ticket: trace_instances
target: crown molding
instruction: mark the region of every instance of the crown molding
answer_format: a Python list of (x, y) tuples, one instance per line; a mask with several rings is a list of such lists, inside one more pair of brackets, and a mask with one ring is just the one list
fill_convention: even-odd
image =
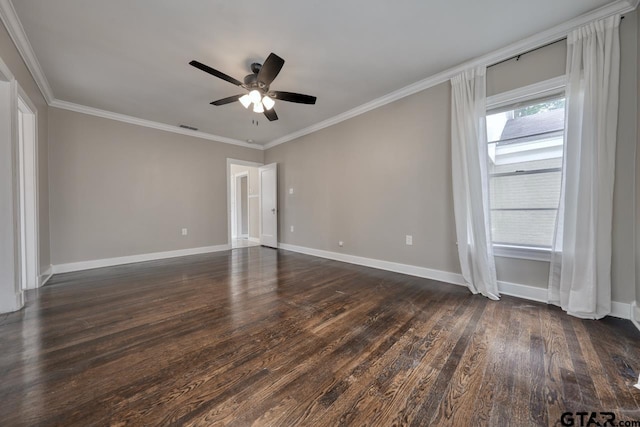
[(244, 141), (197, 131), (193, 131), (175, 126), (99, 109), (56, 99), (30, 43), (15, 10), (11, 0), (0, 0), (0, 17), (19, 53), (49, 106), (119, 121), (146, 127), (208, 140), (240, 146), (253, 149), (264, 150), (262, 145), (250, 144)]
[(467, 69), (479, 66), (488, 66), (524, 52), (564, 38), (574, 29), (594, 20), (603, 18), (617, 14), (627, 13), (636, 9), (640, 0), (618, 0), (613, 2), (544, 31), (453, 67), (354, 108), (333, 117), (274, 140), (266, 144), (263, 148), (268, 149), (349, 119), (377, 108), (445, 82)]
[(249, 143), (239, 140), (198, 131), (194, 131), (176, 126), (134, 117), (73, 103), (55, 99), (48, 105), (58, 108), (122, 122), (155, 129), (189, 136), (212, 141), (235, 145), (258, 150), (264, 150), (264, 146)]
[(55, 98), (52, 90), (41, 67), (39, 62), (36, 57), (22, 25), (10, 0), (0, 0), (0, 18), (4, 24), (11, 38), (28, 68), (47, 103), (50, 104)]
[(417, 82), (378, 98), (323, 121), (276, 139), (264, 145), (266, 150), (281, 144), (339, 123), (398, 100), (442, 83), (450, 79), (455, 74), (450, 74), (452, 69), (450, 69)]
[(634, 9), (636, 9), (640, 3), (640, 0), (627, 0), (628, 5)]
[(263, 146), (259, 146), (242, 141), (197, 131), (192, 131), (175, 126), (151, 121), (59, 100), (54, 97), (53, 92), (34, 53), (23, 27), (10, 0), (0, 0), (0, 17), (24, 61), (48, 104), (55, 107), (152, 128), (245, 147), (254, 149), (265, 150), (336, 124), (411, 95), (445, 82), (466, 69), (478, 66), (487, 66), (523, 52), (563, 38), (572, 30), (591, 21), (617, 14), (627, 13), (637, 8), (640, 0), (618, 0), (558, 25), (547, 30), (448, 69), (325, 120), (271, 141)]

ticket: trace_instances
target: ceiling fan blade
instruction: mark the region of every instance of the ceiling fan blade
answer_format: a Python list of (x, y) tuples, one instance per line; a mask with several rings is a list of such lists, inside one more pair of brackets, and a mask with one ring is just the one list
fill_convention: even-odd
[(217, 100), (210, 103), (212, 105), (220, 106), (223, 105), (229, 104), (239, 100), (240, 97), (244, 96), (244, 94), (238, 94), (240, 95), (236, 95), (229, 97)]
[(297, 103), (306, 104), (315, 104), (317, 98), (314, 96), (296, 93), (280, 91), (274, 91), (270, 93), (270, 97), (272, 94), (272, 97), (279, 100)]
[(272, 110), (266, 110), (265, 109), (264, 114), (268, 119), (269, 121), (273, 121), (278, 120), (278, 117), (274, 109), (270, 109)]
[(197, 61), (192, 60), (189, 64), (205, 72), (238, 86), (242, 86), (242, 82), (239, 81), (219, 71)]
[(267, 58), (263, 64), (258, 74), (257, 79), (258, 83), (268, 87), (276, 77), (282, 68), (285, 61), (277, 55), (272, 52)]

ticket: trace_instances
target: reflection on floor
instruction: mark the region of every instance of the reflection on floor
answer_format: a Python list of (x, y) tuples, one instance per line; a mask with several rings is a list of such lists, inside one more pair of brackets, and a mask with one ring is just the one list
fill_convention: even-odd
[(232, 248), (240, 248), (249, 247), (260, 246), (260, 244), (256, 242), (251, 241), (247, 238), (235, 238), (237, 239), (232, 239)]

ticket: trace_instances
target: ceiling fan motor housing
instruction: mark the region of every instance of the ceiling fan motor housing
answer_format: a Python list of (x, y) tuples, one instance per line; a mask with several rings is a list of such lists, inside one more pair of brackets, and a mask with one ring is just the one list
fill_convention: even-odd
[(262, 64), (254, 62), (250, 66), (252, 73), (257, 74), (258, 74), (262, 67)]
[(244, 82), (245, 86), (249, 89), (254, 88), (258, 86), (257, 78), (257, 74), (249, 74), (244, 77)]
[(258, 74), (262, 68), (262, 64), (258, 63), (252, 63), (250, 67), (252, 73), (244, 77), (244, 83), (247, 89), (251, 90), (252, 89), (256, 89), (260, 90), (264, 92), (268, 91), (268, 86), (263, 83), (258, 81)]

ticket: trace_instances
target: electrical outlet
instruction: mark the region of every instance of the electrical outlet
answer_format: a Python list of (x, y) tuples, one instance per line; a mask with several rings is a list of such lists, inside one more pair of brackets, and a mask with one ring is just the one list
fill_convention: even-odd
[(294, 226), (292, 224), (290, 227), (290, 230), (293, 234), (294, 230)]
[(342, 247), (344, 246), (344, 242), (343, 241), (339, 241), (338, 244), (341, 248)]
[(412, 242), (412, 235), (406, 235), (406, 245), (410, 245), (414, 244)]
[(186, 228), (182, 228), (181, 232), (182, 236), (187, 236), (188, 234), (188, 229)]
[(294, 194), (294, 189), (293, 188), (289, 188), (289, 192), (290, 196), (292, 194)]

